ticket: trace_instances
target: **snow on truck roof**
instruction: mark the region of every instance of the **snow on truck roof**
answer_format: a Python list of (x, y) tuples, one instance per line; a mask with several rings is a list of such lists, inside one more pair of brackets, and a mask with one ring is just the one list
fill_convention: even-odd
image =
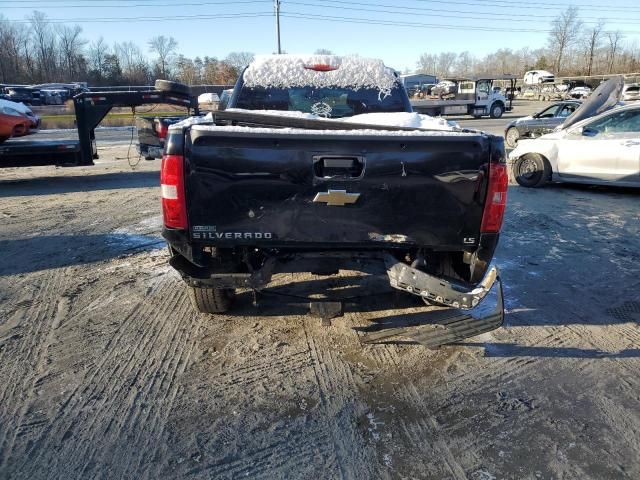
[(244, 70), (243, 79), (245, 85), (251, 87), (269, 87), (284, 88), (310, 85), (320, 87), (334, 86), (338, 87), (375, 88), (385, 93), (392, 89), (397, 80), (397, 76), (394, 70), (385, 66), (382, 60), (353, 56), (317, 55), (298, 55), (282, 54), (280, 55), (264, 55), (256, 56), (254, 61)]

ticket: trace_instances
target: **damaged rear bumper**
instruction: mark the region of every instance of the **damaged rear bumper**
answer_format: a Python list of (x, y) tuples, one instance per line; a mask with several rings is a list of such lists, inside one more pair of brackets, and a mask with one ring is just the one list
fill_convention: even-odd
[[(411, 268), (392, 257), (385, 259), (391, 284), (394, 288), (412, 293), (434, 302), (451, 307), (433, 311), (419, 323), (399, 326), (376, 326), (362, 329), (361, 342), (367, 344), (386, 343), (398, 337), (404, 338), (431, 348), (453, 343), (497, 329), (503, 325), (505, 313), (502, 283), (498, 269), (494, 265), (490, 268), (481, 282), (473, 288), (467, 288), (424, 273)], [(489, 293), (496, 285), (496, 298), (495, 307), (489, 311), (476, 312), (476, 308)]]
[(496, 281), (499, 277), (497, 267), (491, 266), (483, 278), (475, 287), (471, 288), (431, 275), (400, 262), (393, 255), (386, 254), (384, 258), (391, 287), (417, 295), (429, 301), (454, 308), (471, 309), (477, 306), (489, 292)]

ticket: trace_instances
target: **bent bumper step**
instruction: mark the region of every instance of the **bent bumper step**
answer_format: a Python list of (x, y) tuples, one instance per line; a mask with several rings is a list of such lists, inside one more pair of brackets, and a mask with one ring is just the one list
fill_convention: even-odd
[(434, 323), (421, 324), (407, 327), (395, 327), (364, 333), (361, 337), (361, 343), (368, 344), (385, 343), (396, 337), (401, 337), (415, 342), (430, 348), (434, 348), (444, 345), (458, 342), (465, 339), (500, 328), (504, 321), (504, 304), (502, 282), (500, 276), (496, 273), (497, 287), (497, 299), (495, 308), (489, 313), (483, 316), (476, 317), (469, 313), (465, 313), (458, 309), (440, 310), (433, 311)]

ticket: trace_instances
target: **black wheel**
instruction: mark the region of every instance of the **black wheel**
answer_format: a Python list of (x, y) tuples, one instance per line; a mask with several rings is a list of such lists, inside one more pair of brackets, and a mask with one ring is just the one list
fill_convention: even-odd
[(534, 188), (543, 186), (551, 177), (551, 169), (550, 165), (546, 159), (540, 155), (536, 154), (527, 154), (517, 159), (513, 166), (513, 173), (518, 184), (524, 187)]
[(232, 289), (225, 289), (202, 287), (188, 287), (190, 297), (192, 304), (199, 312), (212, 314), (215, 313), (224, 313), (230, 308), (235, 298), (235, 291)]
[(151, 156), (145, 156), (144, 159), (148, 161), (156, 160), (155, 159), (155, 157)]
[(502, 104), (498, 103), (496, 103), (491, 106), (490, 117), (496, 119), (501, 118), (502, 115), (504, 111)]
[(520, 137), (520, 133), (516, 127), (510, 127), (507, 131), (505, 137), (505, 142), (508, 148), (515, 148)]
[(155, 80), (155, 89), (161, 91), (170, 92), (179, 94), (184, 95), (191, 95), (191, 91), (190, 87), (182, 83), (165, 80)]

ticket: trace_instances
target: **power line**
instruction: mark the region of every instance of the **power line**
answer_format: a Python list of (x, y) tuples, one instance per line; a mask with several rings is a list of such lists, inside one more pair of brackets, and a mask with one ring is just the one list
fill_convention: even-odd
[[(330, 2), (340, 4), (340, 6), (323, 4), (311, 3), (292, 1), (287, 1), (287, 5), (295, 5), (334, 9), (358, 11), (376, 13), (387, 13), (404, 15), (408, 13), (389, 10), (367, 8), (351, 7), (344, 5), (369, 5), (364, 3), (335, 1)], [(476, 14), (472, 16), (450, 15), (429, 11), (429, 13), (411, 12), (410, 15), (415, 16), (423, 16), (460, 19), (483, 20), (489, 20), (497, 16), (511, 17), (511, 14), (478, 14), (484, 16), (478, 16)], [(510, 21), (515, 22), (524, 22), (531, 23), (531, 15), (520, 15), (528, 18), (511, 18)], [(640, 24), (640, 19), (631, 19), (639, 21), (633, 22), (628, 22), (627, 19), (618, 19), (623, 21), (618, 23), (629, 24)], [(387, 6), (390, 8), (411, 8), (409, 7), (397, 7)], [(553, 17), (545, 16), (540, 18), (550, 19)], [(381, 6), (383, 5), (373, 4), (376, 6)], [(595, 22), (584, 22), (587, 23), (597, 23)], [(427, 9), (419, 9), (422, 11)]]
[[(273, 16), (273, 12), (261, 12), (257, 13), (222, 14), (208, 15), (194, 15), (151, 17), (147, 16), (141, 17), (123, 17), (93, 18), (76, 18), (54, 19), (46, 19), (46, 22), (55, 24), (68, 23), (103, 23), (126, 22), (132, 23), (176, 21), (210, 20), (224, 18), (247, 18)], [(0, 23), (30, 23), (29, 20), (6, 20), (0, 20)]]
[[(134, 4), (112, 5), (62, 5), (56, 4), (55, 9), (66, 8), (135, 8), (158, 7), (171, 7), (175, 8), (178, 6), (174, 3), (158, 3), (154, 4)], [(224, 1), (213, 1), (190, 3), (180, 3), (179, 7), (190, 6), (234, 6), (238, 4), (255, 4), (257, 3), (266, 4), (270, 3), (270, 0), (239, 0), (234, 2)], [(11, 6), (1, 7), (4, 9), (22, 9), (55, 8), (52, 6), (31, 6), (13, 5)], [(138, 1), (145, 1), (143, 0), (135, 0)]]
[(352, 17), (320, 15), (297, 12), (292, 12), (288, 11), (285, 13), (281, 13), (281, 16), (303, 19), (314, 20), (320, 20), (331, 21), (335, 23), (357, 23), (381, 25), (414, 27), (436, 29), (459, 30), (470, 30), (500, 32), (521, 32), (544, 33), (548, 33), (550, 30), (526, 29), (522, 28), (514, 29), (496, 28), (479, 26), (434, 24), (415, 22), (371, 19)]
[[(330, 21), (336, 23), (355, 23), (394, 26), (436, 29), (469, 31), (468, 30), (492, 32), (503, 33), (501, 32), (516, 33), (550, 33), (549, 29), (506, 28), (500, 27), (486, 27), (474, 25), (458, 25), (432, 24), (416, 22), (406, 22), (370, 19), (355, 17), (334, 16), (310, 14), (302, 12), (288, 12), (280, 14), (283, 16), (308, 20), (313, 20)], [(621, 31), (621, 33), (628, 34), (638, 34), (640, 31)]]
[[(578, 5), (573, 5), (559, 6), (553, 3), (542, 3), (537, 1), (526, 4), (519, 2), (515, 4), (512, 2), (497, 0), (475, 0), (473, 1), (483, 2), (486, 6), (495, 8), (512, 9), (550, 10), (561, 11), (573, 6), (577, 8), (581, 11), (600, 11), (607, 12), (611, 11), (624, 12), (635, 12), (640, 11), (640, 9), (631, 7), (598, 7), (584, 8)], [(413, 0), (424, 3), (435, 3), (451, 5), (467, 5), (477, 7), (482, 6), (477, 3), (473, 3), (456, 0)]]
[[(408, 10), (423, 11), (433, 13), (433, 9), (424, 7), (413, 7), (401, 5), (393, 5), (373, 3), (348, 2), (339, 0), (323, 0), (327, 3), (331, 3), (343, 5), (358, 5), (370, 7), (381, 7)], [(542, 15), (538, 15), (530, 13), (524, 14), (520, 14), (509, 11), (508, 13), (494, 12), (489, 12), (485, 14), (479, 13), (482, 15), (487, 15), (491, 17), (499, 16), (504, 17), (525, 17), (529, 19), (533, 17), (538, 18), (552, 20), (558, 17), (555, 15), (550, 14)], [(478, 14), (477, 10), (473, 11), (465, 10), (455, 10), (447, 9), (447, 13)], [(628, 20), (630, 17), (620, 18), (608, 17), (603, 20)], [(588, 17), (580, 16), (579, 18), (599, 20), (603, 17)], [(295, 3), (287, 0), (287, 4)], [(635, 18), (632, 20), (640, 20)]]
[[(571, 3), (564, 5), (560, 5), (556, 2), (543, 2), (537, 1), (531, 4), (526, 4), (522, 1), (518, 2), (513, 2), (506, 0), (474, 0), (473, 2), (457, 0), (410, 0), (424, 4), (429, 4), (464, 5), (478, 7), (479, 2), (491, 8), (551, 10), (559, 11), (566, 8), (575, 7), (582, 11), (609, 12), (614, 11), (626, 13), (630, 12), (640, 12), (640, 8), (616, 5), (610, 6), (604, 6), (596, 4), (585, 4), (581, 2), (580, 4)], [(48, 0), (21, 0), (20, 5), (13, 5), (2, 8), (37, 8), (40, 4), (42, 8), (60, 8), (61, 6), (57, 0), (51, 0), (51, 5), (46, 5)], [(118, 0), (75, 0), (76, 2), (81, 1), (89, 3), (96, 3), (113, 2)], [(70, 8), (106, 7), (102, 5), (73, 5), (68, 7)], [(135, 0), (138, 2), (153, 2), (158, 0)], [(129, 6), (128, 5), (115, 5), (109, 7), (116, 8)], [(23, 7), (22, 4), (35, 4), (37, 5)], [(235, 3), (246, 3), (244, 2), (225, 2), (231, 5)], [(141, 6), (153, 6), (153, 3), (149, 3)], [(218, 3), (203, 2), (203, 5)], [(396, 6), (403, 8), (413, 8), (408, 6)], [(172, 6), (182, 6), (185, 4), (175, 5)]]

